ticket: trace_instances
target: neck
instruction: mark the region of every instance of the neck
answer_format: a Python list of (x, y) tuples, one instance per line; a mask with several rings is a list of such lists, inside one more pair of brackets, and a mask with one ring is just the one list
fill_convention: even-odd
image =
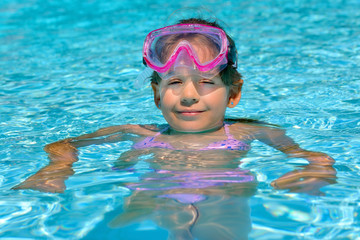
[(170, 126), (167, 132), (170, 134), (168, 135), (173, 135), (190, 134), (200, 134), (209, 133), (217, 131), (223, 127), (224, 125), (224, 123), (220, 124), (219, 125), (212, 128), (200, 131), (189, 131), (177, 130), (173, 128)]

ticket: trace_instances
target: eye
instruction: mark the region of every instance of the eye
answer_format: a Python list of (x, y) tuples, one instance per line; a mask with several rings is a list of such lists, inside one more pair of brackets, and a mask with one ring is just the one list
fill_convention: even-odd
[(209, 79), (202, 79), (198, 82), (201, 84), (215, 84), (215, 82), (213, 80)]
[(179, 79), (175, 78), (173, 79), (169, 79), (168, 81), (168, 85), (173, 85), (180, 84), (183, 82)]

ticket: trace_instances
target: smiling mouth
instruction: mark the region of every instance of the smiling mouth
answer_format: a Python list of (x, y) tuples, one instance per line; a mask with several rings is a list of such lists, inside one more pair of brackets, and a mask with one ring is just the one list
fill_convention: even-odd
[(191, 110), (186, 110), (182, 111), (177, 111), (178, 114), (185, 116), (195, 116), (204, 112), (205, 111)]

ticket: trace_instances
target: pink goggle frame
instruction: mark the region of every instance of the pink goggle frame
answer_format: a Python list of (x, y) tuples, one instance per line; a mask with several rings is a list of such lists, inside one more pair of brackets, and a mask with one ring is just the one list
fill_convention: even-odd
[[(143, 56), (144, 64), (159, 73), (166, 73), (175, 65), (180, 53), (185, 51), (190, 58), (192, 62), (200, 72), (207, 72), (214, 70), (218, 72), (225, 68), (228, 61), (227, 59), (229, 44), (227, 37), (224, 31), (219, 28), (201, 24), (177, 24), (158, 29), (151, 32), (147, 36), (144, 43)], [(202, 35), (209, 39), (216, 49), (216, 55), (209, 61), (205, 62), (201, 62), (194, 48), (186, 37), (190, 34), (197, 34)], [(181, 39), (169, 57), (164, 61), (161, 57), (162, 46), (169, 35), (178, 35)]]

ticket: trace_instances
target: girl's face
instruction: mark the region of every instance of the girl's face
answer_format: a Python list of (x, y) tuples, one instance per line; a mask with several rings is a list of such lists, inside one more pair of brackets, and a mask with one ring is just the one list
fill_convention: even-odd
[(158, 87), (159, 108), (172, 129), (181, 132), (202, 132), (218, 128), (222, 126), (226, 109), (228, 105), (232, 105), (229, 102), (229, 88), (225, 86), (221, 79), (218, 75), (211, 79), (204, 79), (195, 73), (186, 69), (182, 73), (176, 77), (166, 80), (162, 80)]
[[(227, 107), (235, 107), (240, 100), (241, 92), (234, 96), (230, 96), (229, 91), (229, 87), (224, 84), (219, 74), (210, 79), (206, 79), (200, 76), (198, 71), (190, 69), (187, 67), (178, 67), (175, 71), (175, 75), (169, 79), (163, 80), (158, 84), (152, 84), (154, 92), (155, 102), (172, 129), (181, 132), (201, 132), (219, 128), (223, 125), (224, 116)], [(193, 41), (191, 46), (196, 50), (198, 57), (201, 62), (206, 62), (213, 59), (213, 52), (211, 48), (207, 47), (203, 44)]]

